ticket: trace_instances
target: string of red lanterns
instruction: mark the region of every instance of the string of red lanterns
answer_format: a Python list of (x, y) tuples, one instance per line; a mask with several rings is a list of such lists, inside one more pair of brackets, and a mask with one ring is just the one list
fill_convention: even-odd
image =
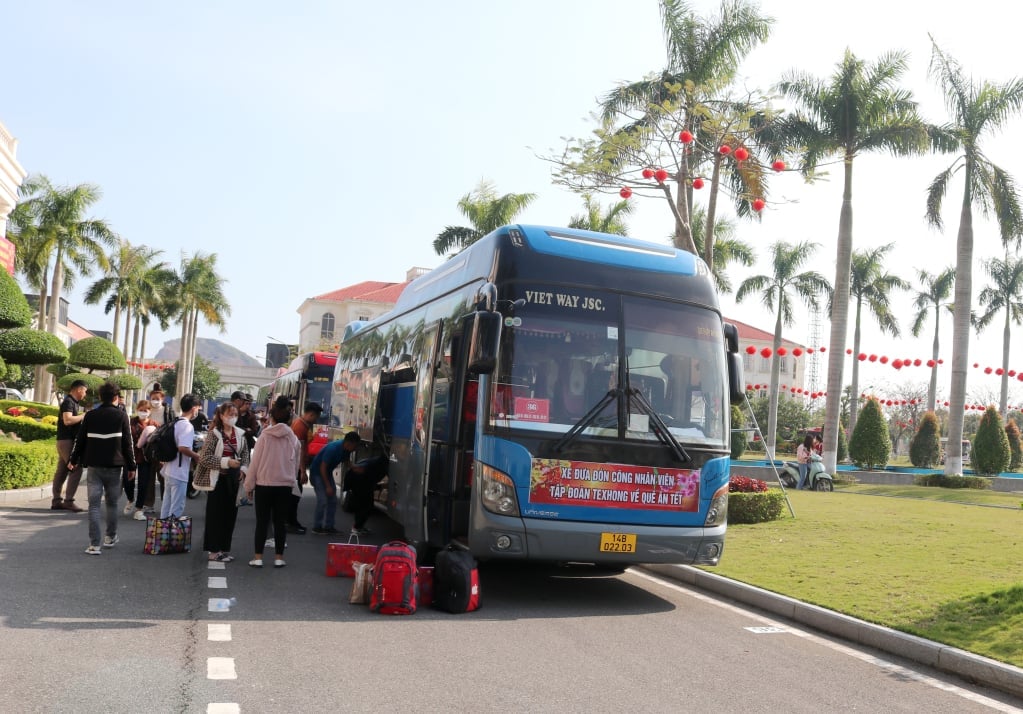
[(175, 365), (164, 363), (148, 363), (127, 361), (126, 365), (139, 368), (145, 371), (154, 370), (166, 370), (171, 368)]

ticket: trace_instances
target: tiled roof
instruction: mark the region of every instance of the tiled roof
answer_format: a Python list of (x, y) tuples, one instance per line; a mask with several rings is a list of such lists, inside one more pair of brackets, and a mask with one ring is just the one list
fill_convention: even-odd
[(94, 334), (80, 325), (69, 319), (67, 326), (72, 340), (76, 341), (95, 336)]
[(340, 302), (353, 300), (395, 304), (401, 292), (408, 283), (406, 282), (399, 283), (376, 281), (365, 281), (363, 282), (316, 296), (311, 299), (318, 300)]
[[(723, 317), (724, 321), (735, 325), (737, 329), (740, 342), (753, 340), (758, 341), (773, 341), (774, 337), (773, 333), (765, 331), (742, 322), (726, 316)], [(783, 338), (781, 343), (796, 346), (798, 343)]]

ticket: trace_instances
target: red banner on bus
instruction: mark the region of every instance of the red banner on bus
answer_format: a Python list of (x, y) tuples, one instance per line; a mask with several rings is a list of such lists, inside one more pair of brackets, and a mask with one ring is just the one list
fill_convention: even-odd
[(573, 506), (586, 506), (691, 512), (698, 512), (699, 500), (700, 474), (699, 470), (691, 470), (550, 459), (533, 459), (532, 463), (529, 503)]

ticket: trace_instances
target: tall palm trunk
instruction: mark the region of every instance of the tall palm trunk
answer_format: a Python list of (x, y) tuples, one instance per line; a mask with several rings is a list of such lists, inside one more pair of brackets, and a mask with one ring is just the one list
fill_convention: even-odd
[(854, 430), (858, 415), (859, 401), (859, 364), (858, 355), (860, 354), (861, 336), (860, 321), (861, 317), (862, 301), (857, 300), (856, 307), (854, 334), (853, 357), (852, 365), (848, 427), (848, 431), (850, 436)]
[(190, 392), (194, 386), (195, 363), (197, 358), (197, 337), (199, 318), (199, 311), (196, 309), (193, 314), (193, 321), (190, 338), (190, 349), (189, 351), (190, 357), (188, 369), (188, 382)]
[(999, 412), (1003, 418), (1007, 418), (1008, 381), (1010, 344), (1011, 338), (1011, 305), (1007, 304), (1006, 309), (1005, 323), (1003, 330), (1003, 346), (1002, 365), (1001, 386), (999, 406)]
[(680, 169), (676, 175), (677, 183), (677, 193), (674, 204), (676, 217), (675, 246), (680, 249), (697, 254), (695, 243), (692, 235), (690, 203), (686, 188), (688, 184), (688, 162), (684, 159), (680, 164)]
[(836, 473), (838, 437), (839, 433), (845, 350), (848, 322), (853, 217), (852, 208), (852, 157), (847, 155), (844, 164), (844, 185), (837, 244), (836, 269), (829, 348), (828, 374), (823, 457), (825, 469), (828, 473)]
[[(122, 355), (126, 356), (129, 354), (128, 349), (130, 335), (130, 331), (129, 327), (131, 323), (132, 312), (130, 303), (125, 305), (124, 312), (124, 318), (125, 326), (123, 344)], [(116, 345), (116, 335), (114, 342)]]
[(179, 355), (177, 370), (177, 377), (175, 391), (178, 401), (186, 392), (185, 379), (186, 345), (188, 344), (189, 314), (189, 310), (185, 309), (182, 314), (181, 325), (181, 333)]
[(970, 188), (972, 183), (973, 163), (967, 159), (964, 179), (965, 183), (957, 241), (956, 273), (953, 315), (953, 352), (949, 401), (948, 436), (945, 464), (945, 474), (961, 474), (963, 470), (962, 439), (971, 321), (973, 232), (972, 227), (972, 197)]
[[(135, 365), (139, 362), (138, 352), (141, 317), (137, 312), (134, 319), (132, 345), (130, 361)], [(130, 390), (128, 404), (130, 405), (134, 403), (138, 400), (138, 395), (135, 390)], [(142, 371), (136, 366), (132, 366), (129, 371), (130, 373), (140, 375)]]
[[(47, 297), (49, 274), (48, 263), (43, 272), (38, 286), (39, 296), (37, 319), (37, 329), (45, 332), (47, 309)], [(34, 383), (33, 395), (38, 402), (49, 402), (49, 391), (48, 384), (44, 386), (44, 381), (48, 376), (44, 365), (36, 365), (34, 369)]]
[(780, 388), (780, 358), (777, 351), (781, 345), (781, 340), (783, 321), (783, 312), (784, 296), (783, 291), (779, 289), (778, 309), (774, 334), (769, 397), (768, 430), (766, 435), (769, 460), (774, 458), (776, 442), (777, 415)]
[[(122, 305), (121, 300), (120, 293), (118, 293), (115, 298), (112, 342), (116, 345), (118, 341), (121, 318)], [(127, 322), (127, 317), (125, 321)]]
[[(141, 358), (138, 360), (144, 364), (146, 360), (145, 356), (146, 348), (148, 326), (149, 325), (143, 322), (139, 353)], [(141, 367), (140, 372), (143, 379), (143, 389), (146, 385), (146, 370)]]
[(54, 335), (57, 335), (57, 327), (59, 315), (59, 307), (63, 278), (63, 253), (62, 249), (58, 248), (51, 285), (48, 315), (47, 320), (47, 331)]
[(932, 361), (933, 363), (928, 390), (928, 411), (934, 412), (936, 407), (936, 395), (938, 370), (939, 348), (940, 305), (935, 305), (935, 328), (932, 349)]

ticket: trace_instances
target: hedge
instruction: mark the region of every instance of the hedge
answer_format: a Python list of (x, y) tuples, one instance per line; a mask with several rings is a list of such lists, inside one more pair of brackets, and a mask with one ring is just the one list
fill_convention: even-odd
[(42, 439), (56, 439), (56, 425), (43, 424), (30, 417), (15, 417), (2, 413), (0, 417), (0, 428), (3, 432), (16, 434), (25, 442), (30, 442)]
[(59, 412), (59, 407), (38, 402), (0, 399), (0, 412), (6, 413), (6, 410), (12, 407), (16, 407), (20, 409), (33, 408), (39, 411), (42, 416), (58, 416)]
[(31, 324), (33, 315), (30, 307), (15, 279), (5, 270), (0, 278), (0, 328), (10, 328), (25, 327)]
[(23, 365), (40, 364), (47, 364), (66, 361), (68, 354), (68, 350), (60, 339), (54, 335), (35, 329), (24, 327), (0, 332), (0, 354), (6, 362)]
[(916, 485), (922, 486), (937, 487), (956, 489), (968, 488), (982, 490), (991, 488), (991, 483), (990, 479), (976, 476), (952, 475), (947, 475), (940, 473), (935, 474), (928, 474), (916, 476), (914, 480)]
[(20, 443), (0, 438), (0, 489), (24, 488), (43, 485), (52, 479), (57, 465), (57, 454), (55, 440), (51, 439), (26, 443)]
[(784, 502), (784, 494), (779, 490), (770, 490), (762, 493), (730, 493), (728, 504), (728, 522), (735, 524), (751, 524), (779, 519), (782, 513)]

